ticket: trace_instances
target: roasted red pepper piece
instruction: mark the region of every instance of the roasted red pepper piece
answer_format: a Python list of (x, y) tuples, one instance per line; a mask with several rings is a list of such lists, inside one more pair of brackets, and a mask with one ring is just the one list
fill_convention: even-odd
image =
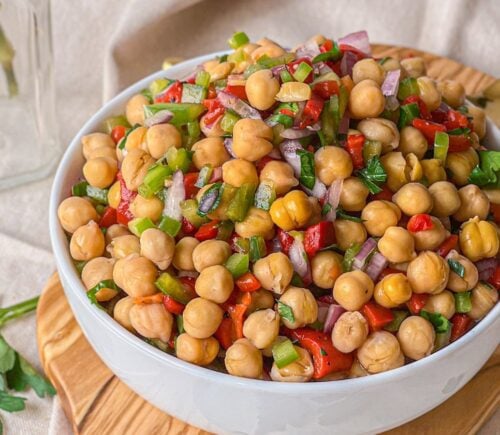
[(457, 111), (450, 109), (446, 115), (446, 119), (443, 123), (448, 131), (461, 128), (469, 128), (469, 122), (467, 116)]
[(184, 175), (184, 185), (186, 198), (190, 199), (195, 197), (199, 190), (195, 185), (199, 175), (199, 172), (191, 172)]
[(494, 221), (498, 224), (500, 224), (500, 205), (491, 203), (490, 208), (492, 214), (494, 218)]
[(245, 292), (242, 297), (241, 302), (233, 305), (228, 305), (227, 311), (233, 323), (234, 331), (236, 339), (243, 338), (243, 326), (245, 314), (252, 300), (251, 293)]
[(107, 206), (102, 216), (99, 221), (99, 226), (102, 228), (107, 228), (111, 226), (112, 225), (117, 223), (117, 212), (114, 208)]
[(428, 230), (432, 229), (434, 225), (432, 219), (430, 215), (422, 213), (423, 214), (417, 214), (411, 217), (408, 222), (407, 227), (407, 231), (414, 233)]
[(469, 329), (472, 323), (472, 319), (465, 314), (455, 313), (451, 319), (452, 326), (451, 328), (450, 343), (455, 341), (466, 333)]
[(323, 52), (327, 52), (331, 50), (332, 50), (333, 46), (333, 42), (331, 39), (327, 39), (320, 47), (320, 52), (325, 53)]
[(126, 132), (126, 127), (121, 125), (118, 125), (114, 127), (113, 128), (110, 135), (115, 144), (118, 144), (121, 139), (125, 136)]
[(213, 98), (211, 99), (207, 99), (203, 100), (203, 105), (209, 110), (204, 116), (204, 120), (205, 124), (209, 126), (215, 122), (216, 122), (218, 118), (224, 114), (225, 109), (217, 98)]
[(181, 304), (183, 303), (178, 302), (169, 296), (167, 295), (163, 295), (163, 299), (162, 302), (165, 309), (172, 314), (176, 315), (180, 315), (184, 311), (185, 305)]
[(251, 292), (259, 290), (261, 288), (261, 284), (257, 278), (251, 272), (247, 272), (237, 279), (235, 283), (239, 290), (246, 292)]
[(278, 239), (280, 243), (283, 252), (284, 254), (288, 255), (290, 248), (294, 241), (294, 238), (287, 232), (280, 229), (278, 229)]
[(324, 104), (324, 100), (317, 96), (313, 94), (310, 100), (307, 101), (304, 108), (299, 126), (302, 130), (308, 126), (315, 124), (319, 120)]
[(450, 153), (466, 151), (472, 146), (472, 142), (470, 138), (465, 135), (454, 135), (450, 134), (449, 137), (449, 146), (448, 153)]
[(414, 118), (411, 124), (422, 133), (426, 139), (429, 145), (434, 145), (434, 139), (436, 132), (442, 131), (443, 132), (447, 130), (444, 125), (439, 124), (419, 118)]
[(225, 91), (239, 98), (244, 100), (248, 100), (245, 89), (245, 86), (235, 86), (227, 85), (225, 89)]
[(497, 266), (494, 272), (490, 278), (488, 279), (488, 283), (489, 283), (495, 287), (498, 291), (500, 288), (500, 265), (498, 266)]
[(451, 250), (456, 248), (458, 243), (458, 236), (454, 234), (452, 234), (440, 245), (436, 252), (442, 257), (446, 257)]
[(364, 167), (363, 148), (365, 140), (365, 136), (361, 134), (356, 134), (352, 135), (348, 135), (347, 140), (346, 146), (346, 150), (350, 155), (353, 163), (354, 169), (360, 169)]
[(370, 197), (371, 200), (379, 200), (392, 201), (393, 192), (389, 189), (387, 185), (385, 185), (385, 184), (381, 186), (382, 191), (376, 194), (372, 194)]
[[(296, 60), (287, 64), (287, 68), (289, 72), (293, 75), (301, 63), (306, 63), (312, 67), (312, 63), (310, 59), (304, 57)], [(313, 80), (313, 71), (312, 70), (303, 82), (306, 83), (311, 83)]]
[(181, 223), (182, 227), (181, 225), (182, 233), (185, 235), (191, 235), (195, 233), (197, 229), (194, 225), (185, 218), (183, 216)]
[(127, 225), (129, 221), (135, 218), (130, 210), (130, 205), (138, 193), (128, 189), (124, 180), (120, 172), (118, 172), (117, 177), (120, 183), (120, 193), (121, 197), (120, 202), (117, 208), (117, 222), (124, 225)]
[(313, 93), (319, 96), (324, 99), (329, 99), (333, 95), (339, 95), (339, 86), (337, 82), (333, 80), (327, 80), (315, 84), (313, 87)]
[(363, 306), (361, 310), (362, 313), (367, 320), (371, 330), (376, 331), (381, 330), (385, 326), (393, 321), (394, 316), (391, 310), (387, 308), (381, 306), (373, 302), (369, 302)]
[(419, 294), (413, 293), (410, 299), (407, 303), (407, 306), (410, 311), (413, 315), (418, 315), (425, 305), (430, 295), (428, 294)]
[(213, 220), (200, 226), (198, 230), (195, 234), (194, 236), (197, 240), (202, 241), (216, 238), (216, 237), (218, 233), (218, 229), (219, 221), (217, 220)]
[(321, 221), (319, 223), (309, 227), (306, 229), (304, 237), (304, 248), (309, 257), (313, 257), (320, 250), (335, 243), (336, 238), (333, 223), (329, 221)]
[(415, 95), (412, 95), (408, 97), (402, 102), (402, 105), (411, 104), (411, 103), (415, 103), (418, 105), (421, 118), (425, 120), (431, 120), (432, 118), (431, 114), (428, 109), (426, 104), (425, 103), (419, 96)]
[(181, 82), (177, 81), (172, 84), (168, 86), (166, 90), (155, 96), (154, 101), (156, 103), (179, 103), (181, 102), (183, 86)]
[(223, 319), (217, 330), (214, 334), (215, 337), (223, 348), (226, 350), (233, 344), (236, 339), (236, 336), (233, 322), (231, 318), (223, 318)]
[(314, 368), (313, 379), (320, 379), (334, 372), (345, 371), (349, 370), (353, 362), (353, 358), (352, 354), (345, 354), (336, 349), (333, 345), (330, 336), (322, 331), (318, 331), (306, 328), (301, 328), (293, 330), (287, 330), (286, 334), (291, 338), (298, 341), (299, 345), (308, 351), (312, 355)]

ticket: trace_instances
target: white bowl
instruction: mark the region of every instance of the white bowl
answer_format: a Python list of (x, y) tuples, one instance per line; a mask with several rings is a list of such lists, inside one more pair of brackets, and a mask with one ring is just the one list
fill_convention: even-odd
[[(398, 426), (423, 414), (443, 402), (470, 380), (487, 360), (499, 343), (500, 327), (500, 303), (470, 332), (444, 349), (424, 359), (391, 371), (362, 378), (319, 383), (292, 384), (243, 379), (212, 371), (184, 362), (147, 344), (123, 328), (109, 316), (89, 303), (83, 286), (73, 266), (68, 250), (68, 242), (57, 218), (57, 205), (67, 196), (71, 185), (80, 177), (83, 161), (80, 142), (83, 135), (100, 130), (102, 121), (110, 116), (122, 113), (127, 100), (153, 80), (167, 74), (160, 71), (138, 82), (104, 105), (84, 126), (72, 141), (59, 166), (51, 192), (50, 215), (50, 234), (59, 274), (67, 297), (78, 322), (91, 345), (108, 367), (133, 390), (161, 410), (191, 424), (217, 433), (330, 434), (359, 434), (380, 432)], [(173, 67), (167, 72), (170, 78), (183, 78), (202, 62), (215, 56), (213, 54), (196, 58)]]

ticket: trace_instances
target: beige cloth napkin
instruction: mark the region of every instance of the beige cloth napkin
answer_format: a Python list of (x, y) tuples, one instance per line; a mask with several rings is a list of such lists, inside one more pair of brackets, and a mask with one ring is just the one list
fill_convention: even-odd
[[(65, 146), (83, 123), (103, 102), (138, 79), (158, 69), (166, 56), (190, 57), (226, 48), (226, 39), (236, 30), (245, 30), (254, 40), (266, 35), (290, 47), (317, 33), (338, 37), (356, 30), (367, 29), (373, 42), (410, 46), (453, 58), (463, 63), (500, 77), (500, 64), (497, 60), (500, 49), (499, 21), (500, 11), (498, 0), (251, 0), (88, 0), (84, 1), (52, 0), (52, 15), (57, 95), (57, 109), (62, 142)], [(30, 297), (38, 293), (54, 268), (47, 229), (48, 225), (47, 208), (51, 179), (0, 193), (0, 304), (4, 305)], [(25, 412), (14, 414), (1, 413), (8, 434), (63, 435), (71, 433), (57, 400), (40, 399), (28, 392), (28, 406)], [(8, 340), (34, 363), (38, 365), (34, 320), (33, 316), (11, 324), (4, 332)], [(481, 433), (493, 433), (500, 425), (498, 418)]]

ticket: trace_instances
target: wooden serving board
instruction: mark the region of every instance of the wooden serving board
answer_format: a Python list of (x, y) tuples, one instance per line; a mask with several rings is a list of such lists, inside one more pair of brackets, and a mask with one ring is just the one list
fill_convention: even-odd
[[(55, 387), (65, 412), (73, 427), (75, 434), (190, 434), (197, 435), (206, 433), (162, 412), (134, 393), (111, 372), (98, 357), (86, 340), (69, 307), (57, 275), (53, 274), (42, 293), (37, 311), (37, 337), (40, 356), (45, 372)], [(465, 387), (442, 405), (425, 415), (388, 433), (392, 435), (421, 434), (474, 434), (498, 408), (500, 395), (500, 347), (482, 369)], [(410, 55), (422, 55), (426, 62), (429, 76), (440, 79), (451, 78), (463, 82), (468, 95), (476, 95), (493, 82), (494, 78), (455, 61), (412, 49), (375, 45), (374, 54), (380, 58), (385, 56), (404, 57)]]

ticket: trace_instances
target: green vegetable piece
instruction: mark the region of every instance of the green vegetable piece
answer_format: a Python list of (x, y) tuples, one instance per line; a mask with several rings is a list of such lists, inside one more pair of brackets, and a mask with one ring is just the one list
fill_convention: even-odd
[(250, 259), (253, 263), (266, 255), (266, 245), (264, 240), (262, 236), (251, 236), (249, 239), (249, 248)]
[(348, 272), (352, 270), (352, 264), (354, 260), (354, 257), (358, 254), (361, 249), (361, 245), (356, 243), (356, 244), (351, 245), (345, 252), (342, 264), (343, 270), (344, 272)]
[(120, 116), (115, 116), (107, 118), (103, 123), (104, 128), (107, 134), (111, 134), (112, 130), (117, 126), (123, 126), (130, 129), (130, 125), (124, 115), (118, 115)]
[(437, 332), (434, 344), (433, 352), (435, 352), (440, 349), (448, 345), (450, 341), (451, 333), (451, 328), (450, 328), (445, 332)]
[(250, 251), (250, 247), (249, 240), (245, 238), (239, 237), (235, 239), (234, 244), (236, 252), (243, 253), (249, 253)]
[(173, 117), (170, 121), (170, 123), (177, 126), (186, 124), (191, 121), (195, 121), (206, 109), (203, 104), (189, 103), (157, 103), (144, 106), (144, 114), (146, 119), (152, 116), (162, 110), (167, 110), (173, 113)]
[(372, 158), (375, 157), (379, 157), (381, 153), (382, 149), (382, 144), (380, 141), (372, 140), (365, 140), (365, 142), (363, 148), (363, 157), (365, 164)]
[(195, 184), (196, 187), (201, 188), (208, 184), (213, 172), (213, 168), (211, 164), (205, 164), (201, 169), (198, 176), (197, 180)]
[(249, 271), (249, 255), (240, 253), (233, 253), (228, 259), (225, 264), (225, 266), (231, 273), (235, 279), (239, 278), (241, 276), (245, 273)]
[(400, 107), (400, 113), (398, 126), (400, 130), (406, 126), (411, 125), (412, 121), (420, 116), (420, 110), (418, 104), (414, 103), (409, 103), (411, 104), (406, 104)]
[(241, 186), (237, 190), (235, 195), (229, 204), (226, 214), (228, 218), (235, 222), (240, 222), (244, 220), (250, 208), (253, 204), (256, 190), (256, 186), (250, 183), (246, 183)]
[(301, 277), (295, 272), (294, 272), (292, 276), (291, 285), (298, 287), (304, 287), (304, 283)]
[(255, 194), (254, 202), (254, 206), (261, 209), (268, 211), (276, 198), (276, 193), (274, 187), (274, 183), (269, 180), (263, 180), (259, 185)]
[(87, 261), (73, 261), (75, 267), (79, 275), (81, 276), (83, 268), (84, 268), (87, 263)]
[(293, 74), (292, 74), (295, 79), (296, 80), (300, 82), (304, 82), (312, 71), (313, 71), (313, 69), (309, 64), (305, 62), (301, 62)]
[(331, 50), (323, 53), (321, 53), (313, 58), (312, 62), (315, 63), (322, 62), (331, 61), (335, 62), (341, 58), (342, 54), (338, 45), (335, 41)]
[(176, 321), (177, 327), (179, 334), (181, 334), (185, 332), (183, 321), (183, 316), (181, 315), (177, 315), (176, 317)]
[(366, 167), (358, 171), (357, 174), (358, 178), (362, 181), (372, 194), (380, 193), (382, 190), (378, 185), (384, 183), (387, 179), (387, 175), (378, 157), (372, 157), (368, 162)]
[(286, 115), (277, 113), (279, 114), (272, 115), (269, 119), (268, 118), (269, 123), (278, 123), (282, 125), (286, 128), (290, 128), (293, 126), (294, 120), (291, 116)]
[(108, 203), (108, 189), (102, 189), (89, 185), (87, 187), (87, 196), (92, 199), (98, 203), (103, 205), (107, 205)]
[(284, 319), (288, 320), (290, 323), (294, 323), (295, 319), (293, 311), (291, 307), (285, 304), (280, 301), (278, 301), (278, 312), (280, 316)]
[(409, 316), (409, 312), (402, 310), (393, 310), (392, 312), (394, 316), (394, 318), (392, 322), (388, 324), (384, 327), (385, 330), (391, 332), (396, 332), (398, 331), (400, 326), (404, 319), (405, 319)]
[(438, 313), (432, 313), (425, 310), (421, 310), (420, 315), (431, 323), (434, 327), (437, 333), (443, 333), (447, 332), (450, 328), (451, 324), (447, 318), (442, 315)]
[[(197, 212), (200, 217), (206, 217), (210, 213), (214, 211), (219, 205), (223, 195), (225, 187), (225, 184), (221, 182), (218, 182), (211, 185), (204, 193), (199, 203)], [(200, 210), (199, 206), (205, 202), (207, 198), (211, 197), (212, 195), (216, 195), (216, 198), (211, 207), (206, 211)]]
[(176, 237), (180, 230), (182, 225), (182, 223), (168, 216), (163, 216), (157, 228), (161, 230), (172, 237)]
[[(182, 216), (187, 220), (194, 226), (197, 228), (208, 221), (208, 219), (199, 216), (197, 212), (198, 210), (198, 202), (194, 199), (188, 199), (180, 203)], [(161, 226), (161, 221), (159, 226)]]
[(164, 78), (160, 78), (155, 80), (149, 85), (149, 90), (151, 94), (153, 97), (159, 94), (167, 88), (172, 82), (171, 80)]
[(478, 151), (480, 164), (474, 168), (469, 177), (469, 182), (480, 186), (484, 186), (492, 188), (500, 188), (500, 151)]
[(0, 334), (0, 374), (5, 373), (10, 370), (14, 367), (15, 359), (16, 359), (15, 352), (8, 344)]
[[(351, 221), (353, 222), (362, 223), (363, 221), (364, 220), (359, 217), (350, 215), (346, 211), (341, 208), (337, 208), (336, 213), (337, 218)], [(329, 205), (327, 202), (324, 206)], [(326, 214), (327, 214), (329, 210), (325, 213)]]
[(40, 398), (47, 396), (53, 396), (56, 392), (51, 383), (42, 376), (33, 368), (29, 362), (18, 353), (16, 351), (16, 361), (13, 368), (7, 374), (7, 380), (9, 388), (19, 391), (23, 391), (27, 386), (31, 387)]
[(254, 63), (256, 64), (252, 64), (247, 67), (244, 73), (244, 78), (246, 79), (255, 72), (263, 69), (267, 69), (264, 66), (259, 64), (260, 63)]
[(86, 181), (82, 181), (77, 183), (72, 186), (72, 196), (76, 196), (81, 197), (87, 196), (87, 188), (89, 185)]
[[(125, 135), (120, 141), (118, 144), (118, 148), (121, 150), (125, 149), (126, 143), (129, 135), (135, 130), (140, 127), (142, 126), (138, 124), (135, 124), (135, 125), (128, 129)], [(147, 106), (146, 106), (144, 107), (149, 107)]]
[(250, 42), (250, 40), (246, 33), (242, 32), (237, 32), (232, 35), (232, 36), (228, 41), (229, 46), (233, 49), (236, 49)]
[(87, 297), (92, 304), (103, 310), (104, 310), (103, 306), (97, 301), (96, 294), (102, 289), (106, 288), (113, 289), (118, 291), (118, 287), (112, 279), (107, 279), (109, 280), (105, 280), (101, 281), (95, 286), (86, 292)]
[(207, 89), (204, 87), (196, 84), (184, 83), (182, 89), (181, 103), (193, 103), (200, 104), (206, 97), (207, 93)]
[(210, 75), (207, 71), (200, 71), (196, 74), (195, 83), (196, 85), (201, 86), (205, 88), (208, 88), (210, 83), (211, 76)]
[(316, 179), (315, 175), (314, 156), (311, 152), (303, 150), (297, 150), (297, 154), (299, 155), (301, 164), (301, 171), (300, 175), (299, 180), (301, 184), (309, 189), (313, 189)]
[(241, 119), (239, 116), (229, 111), (226, 111), (221, 120), (221, 121), (220, 125), (223, 131), (227, 133), (232, 133), (233, 131), (234, 126), (239, 119)]
[(286, 340), (275, 344), (272, 349), (272, 353), (274, 361), (278, 368), (283, 368), (290, 364), (299, 359), (299, 354), (290, 340), (286, 338)]
[(449, 137), (447, 133), (443, 132), (436, 132), (434, 140), (434, 158), (440, 160), (444, 166), (447, 157), (449, 145)]
[(282, 82), (285, 83), (290, 82), (294, 80), (292, 76), (288, 70), (285, 69), (280, 72), (280, 77)]
[(183, 142), (185, 147), (189, 149), (199, 140), (201, 133), (201, 129), (198, 121), (197, 120), (195, 121), (191, 121), (186, 124), (187, 131), (187, 135), (188, 136), (184, 135)]
[(160, 191), (164, 187), (165, 181), (168, 177), (172, 175), (172, 171), (169, 167), (157, 164), (149, 168), (143, 182), (139, 187), (138, 191), (140, 195), (146, 198), (150, 198)]
[[(0, 408), (8, 412), (14, 412), (21, 411), (25, 409), (25, 404), (24, 402), (28, 399), (21, 397), (13, 396), (4, 391), (0, 391)], [(1, 426), (1, 421), (0, 424)]]
[(223, 220), (225, 221), (220, 222), (217, 227), (217, 231), (216, 240), (219, 240), (228, 241), (232, 235), (234, 230), (234, 224), (232, 221), (228, 220)]
[(147, 218), (137, 218), (133, 219), (128, 223), (128, 227), (131, 232), (138, 237), (140, 237), (143, 232), (147, 229), (151, 228), (155, 228), (155, 225), (151, 219), (146, 217)]
[(451, 270), (455, 273), (462, 278), (464, 277), (465, 273), (465, 269), (463, 265), (458, 261), (450, 258), (450, 259), (447, 260)]
[(189, 152), (184, 148), (180, 148), (170, 147), (167, 151), (166, 155), (166, 159), (169, 167), (173, 172), (180, 170), (184, 173), (188, 171), (191, 165), (191, 157)]
[(9, 321), (19, 317), (24, 314), (29, 312), (35, 310), (39, 299), (39, 296), (33, 298), (4, 308), (0, 308), (0, 328), (4, 325)]
[(164, 271), (156, 281), (155, 285), (160, 291), (169, 296), (178, 302), (183, 304), (187, 304), (196, 295), (192, 295), (189, 291), (187, 291), (182, 282), (168, 273)]
[(286, 53), (282, 55), (277, 57), (270, 58), (266, 56), (263, 56), (258, 59), (257, 63), (261, 65), (266, 68), (272, 68), (279, 65), (283, 65), (292, 62), (295, 58), (295, 54), (293, 53)]
[(469, 290), (468, 292), (464, 292), (454, 293), (455, 300), (455, 304), (456, 312), (461, 313), (466, 313), (470, 312), (472, 308), (471, 297), (471, 293)]
[(401, 81), (399, 86), (397, 98), (402, 101), (408, 97), (414, 95), (419, 95), (420, 93), (417, 81), (414, 77), (408, 77)]

